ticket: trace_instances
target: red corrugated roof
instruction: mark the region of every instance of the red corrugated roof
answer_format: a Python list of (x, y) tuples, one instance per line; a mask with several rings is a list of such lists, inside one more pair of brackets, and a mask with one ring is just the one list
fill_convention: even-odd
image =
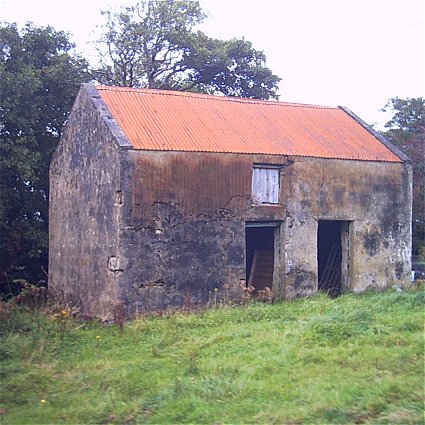
[(281, 102), (254, 100), (179, 92), (155, 90), (97, 86), (97, 90), (135, 149), (146, 150), (268, 154), (378, 161), (401, 162), (399, 158), (375, 137), (341, 108), (285, 103)]

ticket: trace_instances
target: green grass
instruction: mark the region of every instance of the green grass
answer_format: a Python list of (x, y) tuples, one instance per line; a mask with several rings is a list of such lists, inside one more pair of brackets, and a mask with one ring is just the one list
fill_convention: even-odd
[(137, 424), (141, 423), (258, 424), (348, 424), (352, 423), (395, 424), (424, 424), (424, 365), (423, 310), (425, 295), (421, 288), (404, 292), (367, 293), (360, 296), (345, 295), (333, 300), (323, 296), (270, 305), (255, 303), (244, 308), (223, 308), (196, 314), (181, 314), (144, 318), (127, 325), (121, 335), (118, 326), (103, 326), (94, 322), (81, 323), (68, 318), (54, 320), (47, 315), (15, 307), (10, 310), (3, 303), (0, 323), (1, 399), (1, 424)]

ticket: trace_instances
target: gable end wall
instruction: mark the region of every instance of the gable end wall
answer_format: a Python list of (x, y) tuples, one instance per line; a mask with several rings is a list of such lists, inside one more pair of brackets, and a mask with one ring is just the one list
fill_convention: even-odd
[(49, 290), (53, 298), (60, 304), (80, 308), (83, 314), (106, 316), (112, 311), (111, 307), (119, 298), (119, 283), (123, 267), (120, 263), (119, 248), (119, 225), (122, 206), (121, 200), (120, 163), (125, 151), (119, 148), (120, 144), (112, 133), (104, 118), (94, 106), (93, 99), (83, 87), (77, 98), (51, 165), (50, 175), (49, 266)]

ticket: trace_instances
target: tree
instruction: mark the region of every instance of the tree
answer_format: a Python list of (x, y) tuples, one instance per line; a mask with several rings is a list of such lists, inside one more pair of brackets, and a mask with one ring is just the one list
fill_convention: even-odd
[(277, 85), (280, 79), (265, 66), (267, 56), (261, 51), (255, 50), (250, 42), (243, 39), (235, 39), (224, 41), (211, 38), (202, 32), (193, 30), (205, 17), (197, 1), (187, 0), (144, 0), (131, 7), (123, 8), (118, 12), (102, 12), (106, 17), (103, 34), (99, 41), (100, 57), (100, 67), (93, 71), (93, 75), (100, 83), (123, 86), (192, 91), (260, 99), (277, 98)]
[(385, 135), (388, 139), (402, 150), (412, 160), (413, 176), (413, 196), (412, 229), (413, 255), (418, 255), (425, 256), (425, 100), (422, 98), (411, 98), (401, 99), (397, 97), (389, 100), (382, 111), (392, 111), (394, 117), (384, 126), (388, 129)]
[(36, 284), (46, 280), (41, 267), (47, 268), (48, 250), (48, 176), (50, 160), (58, 141), (60, 133), (82, 81), (88, 78), (86, 61), (70, 53), (73, 47), (65, 33), (56, 31), (51, 27), (34, 27), (30, 22), (20, 31), (15, 24), (5, 23), (0, 25), (0, 134), (1, 138), (0, 151), (0, 188), (2, 201), (0, 205), (0, 228), (1, 236), (0, 245), (1, 271), (0, 280), (2, 294), (17, 279), (24, 279)]

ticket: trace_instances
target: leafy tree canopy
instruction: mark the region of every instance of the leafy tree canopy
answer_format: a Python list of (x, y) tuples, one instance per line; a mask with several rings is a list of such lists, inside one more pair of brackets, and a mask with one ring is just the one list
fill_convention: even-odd
[(409, 137), (414, 134), (423, 134), (425, 130), (425, 102), (423, 97), (402, 99), (397, 97), (389, 99), (389, 100), (382, 110), (385, 112), (390, 111), (394, 116), (384, 125), (389, 131), (385, 134), (391, 137), (395, 143), (396, 143), (400, 146), (403, 139)]
[(114, 85), (191, 91), (261, 99), (277, 98), (277, 84), (281, 80), (266, 67), (266, 55), (261, 51), (255, 50), (250, 42), (243, 39), (221, 40), (211, 38), (194, 28), (206, 18), (197, 1), (187, 0), (144, 0), (131, 7), (126, 7), (117, 12), (102, 12), (106, 17), (106, 23), (103, 27), (103, 35), (99, 41), (100, 67), (92, 72), (100, 83)]
[(425, 259), (425, 102), (424, 98), (411, 98), (401, 99), (397, 97), (389, 100), (382, 110), (391, 112), (393, 116), (385, 126), (388, 130), (384, 135), (403, 151), (412, 160), (413, 176), (413, 209), (412, 213), (413, 247), (413, 255), (420, 255)]
[(42, 266), (47, 267), (48, 240), (47, 236), (48, 192), (48, 176), (50, 160), (58, 141), (60, 133), (82, 81), (88, 77), (85, 71), (88, 65), (80, 58), (71, 54), (73, 47), (65, 33), (56, 31), (51, 27), (34, 27), (30, 22), (20, 31), (16, 24), (2, 23), (0, 27), (0, 168), (0, 188), (2, 201), (0, 205), (0, 231), (2, 236), (0, 242), (1, 273), (0, 280), (3, 293), (5, 283), (10, 283), (17, 277), (34, 281), (43, 280)]

